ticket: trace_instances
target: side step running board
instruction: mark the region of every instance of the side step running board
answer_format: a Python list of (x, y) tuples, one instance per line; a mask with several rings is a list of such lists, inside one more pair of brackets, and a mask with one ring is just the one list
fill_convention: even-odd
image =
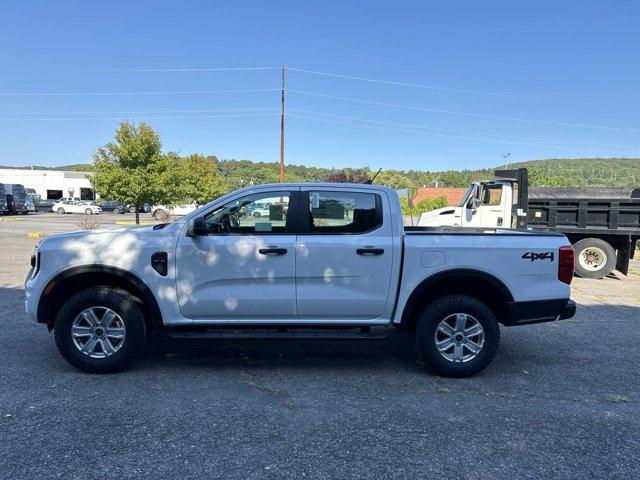
[(397, 330), (393, 327), (371, 327), (365, 326), (348, 329), (308, 329), (297, 327), (281, 327), (246, 329), (218, 328), (197, 328), (183, 329), (175, 328), (166, 330), (169, 337), (179, 339), (239, 339), (298, 340), (374, 340), (386, 338)]

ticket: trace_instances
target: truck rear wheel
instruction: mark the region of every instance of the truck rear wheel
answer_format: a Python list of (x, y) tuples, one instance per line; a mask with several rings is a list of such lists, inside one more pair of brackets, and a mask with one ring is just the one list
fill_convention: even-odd
[(596, 238), (587, 238), (579, 241), (574, 245), (575, 253), (575, 272), (580, 276), (586, 278), (601, 278), (606, 276), (612, 272), (616, 264), (616, 253), (613, 247), (606, 241)]
[(463, 295), (452, 295), (437, 299), (426, 307), (419, 320), (416, 333), (417, 348), (428, 369), (434, 373), (447, 377), (470, 377), (487, 367), (496, 354), (500, 339), (500, 332), (498, 322), (493, 312), (486, 305), (475, 298)]
[(64, 358), (77, 368), (89, 373), (107, 373), (119, 371), (128, 365), (143, 347), (146, 335), (146, 329), (144, 317), (136, 301), (126, 292), (105, 287), (96, 287), (79, 292), (64, 303), (56, 318), (54, 326), (54, 334), (57, 347)]

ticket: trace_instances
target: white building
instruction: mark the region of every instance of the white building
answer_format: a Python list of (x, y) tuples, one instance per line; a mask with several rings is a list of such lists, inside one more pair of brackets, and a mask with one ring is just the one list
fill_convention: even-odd
[(87, 172), (71, 171), (41, 170), (19, 169), (0, 169), (0, 183), (7, 184), (21, 184), (26, 188), (35, 189), (36, 193), (40, 195), (42, 199), (57, 199), (63, 197), (74, 197), (86, 200), (94, 200), (94, 192), (89, 181)]

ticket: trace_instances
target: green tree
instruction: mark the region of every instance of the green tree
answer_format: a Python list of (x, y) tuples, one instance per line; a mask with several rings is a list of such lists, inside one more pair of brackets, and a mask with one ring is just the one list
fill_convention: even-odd
[(91, 181), (94, 188), (103, 198), (115, 199), (136, 206), (135, 221), (139, 225), (139, 218), (138, 207), (146, 203), (151, 204), (166, 203), (170, 198), (168, 185), (173, 177), (170, 158), (161, 155), (161, 143), (159, 134), (144, 122), (137, 125), (127, 122), (122, 122), (116, 131), (115, 140), (96, 150), (93, 157), (94, 166)]
[(208, 157), (198, 154), (193, 154), (181, 159), (177, 154), (171, 152), (167, 155), (170, 165), (173, 170), (172, 175), (171, 203), (185, 203), (196, 202), (201, 205), (208, 202), (224, 193), (225, 189), (219, 176), (216, 171), (215, 157)]

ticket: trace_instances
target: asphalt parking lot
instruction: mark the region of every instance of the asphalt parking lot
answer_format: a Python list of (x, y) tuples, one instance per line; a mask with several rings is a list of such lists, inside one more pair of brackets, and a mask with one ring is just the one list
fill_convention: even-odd
[[(502, 329), (502, 344), (493, 365), (474, 378), (457, 380), (434, 377), (425, 371), (415, 355), (410, 340), (398, 334), (386, 340), (361, 342), (228, 342), (174, 341), (151, 345), (126, 373), (98, 376), (81, 373), (66, 363), (56, 350), (51, 333), (23, 315), (22, 285), (30, 253), (38, 240), (25, 236), (31, 230), (62, 231), (75, 229), (80, 216), (42, 214), (0, 224), (0, 450), (0, 478), (121, 478), (474, 478), (638, 478), (640, 474), (640, 376), (637, 365), (640, 342), (640, 262), (633, 262), (633, 274), (596, 280), (575, 279), (573, 292), (580, 306), (576, 318), (555, 323)], [(104, 227), (115, 226), (115, 219), (133, 219), (133, 215), (96, 217)]]

